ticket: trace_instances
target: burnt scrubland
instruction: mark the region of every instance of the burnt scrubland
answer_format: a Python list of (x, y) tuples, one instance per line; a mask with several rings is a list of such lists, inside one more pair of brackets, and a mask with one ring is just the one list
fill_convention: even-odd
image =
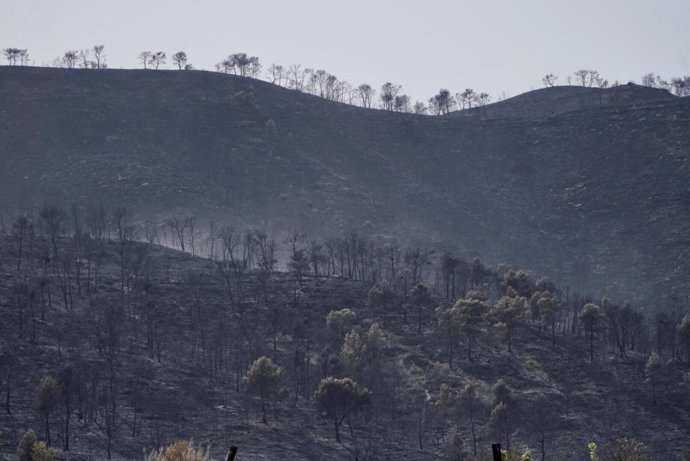
[(659, 308), (686, 300), (688, 265), (688, 154), (690, 147), (690, 100), (659, 89), (630, 85), (607, 88), (561, 86), (534, 91), (494, 104), (434, 117), (354, 107), (250, 78), (211, 72), (29, 68), (0, 67), (0, 202), (7, 215), (40, 206), (47, 196), (58, 203), (85, 206), (97, 199), (112, 209), (125, 203), (139, 218), (162, 221), (172, 216), (196, 216), (202, 221), (228, 222), (287, 234), (291, 229), (306, 230), (319, 237), (359, 230), (369, 235), (382, 234), (413, 245), (431, 243), (440, 250), (451, 249), (497, 264), (503, 262), (534, 269), (582, 292), (593, 291)]
[(598, 459), (687, 459), (690, 452), (690, 316), (688, 300), (690, 101), (662, 90), (631, 85), (610, 88), (552, 87), (499, 102), (435, 117), (354, 107), (246, 77), (209, 72), (63, 69), (0, 67), (0, 390), (0, 451), (6, 459), (172, 459), (184, 452), (221, 459), (232, 444), (241, 447), (236, 459), (486, 459), (492, 442), (500, 442), (516, 460), (531, 448), (533, 459)]
[[(517, 457), (531, 447), (534, 458), (579, 460), (588, 455), (587, 443), (596, 442), (600, 459), (641, 459), (613, 457), (643, 447), (650, 459), (686, 459), (688, 452), (690, 352), (690, 315), (681, 311), (645, 316), (637, 307), (614, 299), (585, 297), (522, 270), (489, 267), (480, 262), (422, 248), (404, 248), (353, 234), (308, 242), (298, 234), (281, 243), (261, 232), (220, 228), (216, 237), (198, 238), (194, 246), (209, 259), (133, 238), (144, 231), (131, 221), (131, 214), (121, 208), (110, 214), (97, 207), (83, 212), (44, 206), (35, 221), (18, 217), (2, 236), (0, 290), (3, 406), (0, 418), (3, 451), (10, 460), (27, 429), (68, 459), (142, 459), (142, 452), (188, 439), (220, 459), (231, 445), (240, 446), (239, 459), (461, 459), (483, 459), (498, 440)], [(279, 254), (288, 260), (285, 270), (276, 270)], [(181, 234), (188, 247), (191, 243), (189, 229)], [(188, 448), (178, 443), (170, 453)]]

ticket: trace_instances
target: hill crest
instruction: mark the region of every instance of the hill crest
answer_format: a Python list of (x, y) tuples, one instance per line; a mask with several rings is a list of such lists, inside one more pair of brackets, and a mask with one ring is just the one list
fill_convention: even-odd
[[(439, 249), (451, 248), (467, 257), (476, 255), (492, 263), (503, 262), (549, 274), (576, 287), (663, 304), (687, 289), (690, 226), (684, 218), (689, 211), (690, 100), (630, 85), (603, 90), (566, 87), (538, 90), (475, 110), (477, 117), (428, 117), (371, 110), (328, 101), (258, 80), (201, 71), (83, 70), (0, 67), (0, 157), (5, 167), (0, 172), (0, 204), (8, 215), (34, 207), (47, 199), (84, 206), (96, 200), (111, 208), (125, 203), (142, 220), (194, 214), (201, 219), (260, 227), (267, 230), (304, 229), (319, 235), (357, 230), (410, 242), (436, 242)], [(612, 104), (579, 107), (603, 96)], [(554, 114), (545, 113), (542, 107), (559, 108)]]

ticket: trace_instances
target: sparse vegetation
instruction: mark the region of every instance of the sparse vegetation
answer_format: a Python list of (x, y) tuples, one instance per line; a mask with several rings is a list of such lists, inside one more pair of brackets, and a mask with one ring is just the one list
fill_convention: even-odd
[[(617, 152), (572, 154), (570, 144), (554, 144), (541, 134), (522, 136), (526, 125), (498, 117), (486, 125), (488, 95), (469, 88), (454, 97), (446, 88), (414, 110), (448, 116), (434, 121), (347, 108), (322, 111), (313, 124), (329, 123), (328, 138), (304, 137), (298, 116), (268, 118), (266, 92), (274, 91), (281, 103), (296, 95), (254, 80), (191, 72), (174, 74), (181, 95), (196, 77), (227, 85), (217, 94), (206, 93), (203, 85), (190, 85), (196, 95), (187, 110), (204, 122), (204, 141), (164, 135), (155, 126), (109, 125), (74, 109), (74, 123), (84, 122), (84, 136), (14, 137), (0, 148), (34, 146), (36, 159), (70, 153), (75, 175), (88, 187), (39, 201), (16, 192), (0, 225), (0, 362), (0, 380), (6, 416), (0, 422), (0, 440), (23, 460), (56, 458), (54, 445), (77, 457), (136, 458), (151, 447), (165, 447), (146, 454), (148, 461), (203, 461), (219, 456), (229, 436), (246, 444), (249, 452), (275, 454), (278, 446), (306, 459), (396, 459), (408, 454), (419, 459), (482, 459), (493, 440), (500, 440), (515, 459), (551, 459), (585, 451), (585, 438), (599, 441), (588, 449), (593, 459), (638, 460), (669, 455), (659, 440), (667, 435), (678, 440), (688, 419), (687, 383), (690, 360), (690, 317), (683, 295), (682, 269), (643, 275), (662, 294), (642, 300), (635, 293), (634, 264), (613, 262), (603, 234), (620, 232), (619, 214), (602, 224), (597, 218), (612, 210), (600, 201), (605, 165), (638, 171), (633, 159), (619, 160)], [(400, 86), (389, 82), (376, 92), (368, 83), (354, 88), (325, 71), (273, 65), (269, 70), (273, 83), (336, 101), (408, 113), (414, 106)], [(613, 103), (587, 120), (571, 112), (567, 128), (553, 128), (557, 136), (583, 129), (608, 140), (613, 130), (630, 133), (640, 116), (676, 117), (669, 131), (680, 150), (666, 146), (664, 133), (636, 139), (668, 161), (685, 152), (684, 105), (667, 109), (655, 98), (653, 107), (630, 113)], [(78, 67), (103, 69), (105, 56), (102, 45), (61, 55), (62, 74), (79, 77)], [(63, 173), (20, 175), (25, 159), (9, 155), (3, 188), (48, 183)], [(219, 71), (243, 77), (260, 76), (259, 58), (236, 52), (221, 62)], [(572, 238), (593, 243), (606, 256), (577, 259), (577, 249), (551, 256), (553, 241)], [(668, 185), (668, 195), (643, 178), (640, 195), (662, 201), (682, 193), (685, 182)], [(120, 172), (88, 170), (97, 160), (106, 163), (113, 152), (136, 161)], [(533, 271), (494, 264), (509, 246), (516, 261), (544, 263)], [(394, 134), (364, 130), (373, 121), (392, 119), (410, 124)], [(352, 129), (367, 133), (374, 148), (359, 155), (347, 138)], [(554, 216), (540, 214), (542, 199), (577, 231), (553, 230)], [(141, 53), (144, 68), (165, 69), (165, 51)], [(180, 215), (156, 213), (153, 200), (175, 204), (189, 193), (193, 198), (179, 205)], [(576, 77), (584, 87), (607, 86), (597, 72), (582, 70)], [(534, 194), (514, 182), (513, 170), (534, 180)], [(353, 197), (363, 197), (368, 207), (358, 228)], [(420, 231), (381, 232), (415, 218)], [(298, 110), (308, 113), (324, 101), (302, 96)], [(9, 104), (6, 118), (19, 127), (30, 126)], [(511, 217), (509, 226), (488, 222), (493, 209)], [(497, 185), (478, 195), (474, 187), (490, 174)], [(142, 107), (155, 112), (158, 95), (151, 87)], [(148, 83), (168, 78), (164, 72), (137, 72)], [(556, 260), (559, 266), (552, 282), (538, 276)], [(149, 170), (148, 156), (169, 168), (164, 175)], [(452, 107), (466, 108), (467, 123), (455, 123)], [(178, 71), (187, 67), (186, 52), (171, 55)], [(677, 240), (660, 245), (655, 261), (665, 265), (664, 254)], [(494, 153), (515, 144), (526, 150), (501, 157)], [(92, 90), (111, 104), (108, 85)], [(617, 190), (615, 199), (626, 206), (635, 200)], [(455, 250), (443, 239), (463, 233)], [(35, 427), (44, 441), (28, 430), (18, 445), (14, 435)], [(204, 117), (211, 105), (222, 126)], [(457, 150), (467, 164), (457, 168), (452, 160)], [(87, 203), (101, 187), (103, 204)], [(65, 207), (62, 197), (87, 197)], [(538, 223), (543, 237), (524, 232)], [(429, 126), (428, 139), (411, 136)], [(567, 95), (589, 90), (555, 88)], [(253, 403), (260, 404), (262, 425), (254, 413)], [(175, 441), (193, 436), (203, 444)], [(183, 98), (170, 98), (169, 104), (187, 104)], [(441, 170), (429, 166), (432, 161), (447, 165)], [(251, 228), (264, 215), (268, 224)], [(626, 283), (615, 284), (614, 269)], [(175, 156), (178, 148), (195, 157)], [(19, 103), (32, 99), (19, 91)], [(86, 114), (94, 102), (83, 100)], [(544, 85), (556, 86), (552, 74)]]
[(169, 446), (152, 451), (145, 456), (145, 461), (210, 461), (208, 450), (194, 445), (191, 441), (182, 440), (174, 443)]

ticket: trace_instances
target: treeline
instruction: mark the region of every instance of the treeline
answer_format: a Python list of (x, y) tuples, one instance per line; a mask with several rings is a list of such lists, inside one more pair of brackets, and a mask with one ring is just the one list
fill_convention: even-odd
[[(200, 223), (193, 217), (139, 223), (125, 207), (108, 210), (101, 206), (63, 208), (46, 203), (36, 213), (14, 217), (4, 231), (1, 263), (15, 275), (8, 294), (11, 317), (2, 331), (2, 361), (6, 412), (13, 412), (13, 393), (27, 364), (21, 362), (21, 345), (49, 345), (58, 353), (60, 366), (46, 372), (35, 386), (35, 412), (40, 418), (45, 446), (59, 444), (67, 452), (75, 426), (103, 434), (108, 458), (118, 438), (149, 436), (148, 442), (160, 447), (185, 410), (169, 403), (176, 397), (156, 376), (162, 364), (193, 373), (196, 387), (210, 391), (220, 386), (232, 395), (255, 395), (262, 421), (267, 422), (278, 412), (308, 401), (328, 420), (336, 440), (350, 444), (362, 458), (375, 458), (383, 439), (392, 444), (413, 441), (418, 450), (451, 450), (456, 457), (481, 454), (481, 444), (490, 439), (501, 440), (510, 450), (518, 433), (537, 444), (544, 459), (553, 431), (562, 424), (562, 407), (571, 412), (573, 404), (562, 396), (528, 396), (505, 381), (497, 379), (488, 397), (473, 383), (460, 381), (456, 369), (466, 369), (494, 348), (512, 354), (516, 339), (550, 345), (556, 360), (561, 360), (561, 345), (577, 346), (583, 359), (596, 364), (618, 356), (634, 364), (639, 385), (647, 388), (653, 401), (677, 397), (679, 383), (690, 378), (690, 315), (677, 312), (647, 316), (630, 304), (578, 295), (523, 270), (489, 267), (476, 258), (469, 260), (450, 252), (438, 253), (422, 248), (408, 248), (354, 233), (314, 240), (296, 232), (279, 241), (264, 232)], [(435, 371), (415, 385), (406, 381), (407, 370), (391, 356), (410, 337), (431, 354), (426, 360)], [(335, 295), (345, 305), (323, 314), (313, 310), (319, 292)], [(367, 295), (356, 299), (347, 287), (370, 286)], [(179, 253), (156, 248), (158, 243), (206, 258), (202, 260)], [(277, 269), (280, 258), (286, 260), (284, 272)]]
[[(443, 305), (457, 301), (490, 303), (510, 314), (493, 315), (506, 326), (509, 339), (514, 321), (530, 320), (538, 329), (550, 330), (554, 344), (556, 335), (579, 335), (584, 329), (593, 341), (595, 331), (600, 330), (602, 342), (611, 347), (622, 358), (627, 351), (655, 352), (669, 358), (680, 358), (685, 350), (690, 361), (689, 333), (679, 333), (678, 341), (674, 342), (676, 328), (681, 332), (681, 317), (676, 305), (647, 317), (627, 301), (622, 303), (604, 297), (598, 303), (591, 297), (571, 292), (569, 287), (560, 288), (546, 278), (535, 279), (528, 271), (511, 269), (507, 265), (490, 268), (477, 258), (467, 259), (449, 252), (440, 253), (421, 247), (406, 247), (393, 242), (365, 236), (354, 231), (339, 237), (309, 238), (302, 232), (293, 232), (281, 241), (260, 230), (238, 228), (213, 222), (202, 223), (194, 216), (156, 221), (135, 221), (132, 211), (120, 206), (110, 211), (99, 205), (80, 208), (74, 205), (67, 209), (45, 203), (35, 215), (20, 215), (0, 227), (13, 244), (16, 271), (33, 275), (23, 277), (38, 286), (41, 315), (58, 298), (67, 310), (72, 310), (74, 299), (97, 288), (106, 254), (113, 249), (117, 258), (119, 285), (122, 292), (130, 291), (133, 280), (141, 276), (150, 247), (139, 243), (167, 246), (208, 259), (228, 286), (241, 287), (247, 273), (254, 271), (266, 279), (279, 270), (290, 274), (294, 283), (292, 291), (297, 302), (306, 279), (311, 279), (318, 284), (322, 279), (335, 277), (371, 283), (370, 304), (406, 305), (423, 299), (436, 300)], [(228, 292), (232, 299), (244, 297), (239, 288)], [(26, 325), (22, 314), (19, 324), (19, 335), (24, 334)]]
[[(287, 88), (315, 95), (327, 100), (370, 108), (376, 108), (397, 112), (438, 115), (444, 115), (456, 109), (467, 109), (484, 106), (492, 101), (492, 97), (487, 93), (468, 88), (461, 92), (454, 93), (444, 88), (425, 101), (412, 101), (411, 97), (403, 92), (402, 86), (389, 82), (384, 83), (378, 91), (368, 83), (353, 85), (322, 69), (314, 69), (295, 64), (287, 66), (272, 63), (263, 76), (266, 81)], [(103, 44), (89, 48), (67, 51), (53, 61), (53, 67), (107, 69)], [(235, 52), (215, 65), (215, 71), (255, 78), (262, 78), (262, 65), (258, 57)], [(641, 85), (668, 90), (678, 96), (685, 97), (690, 96), (690, 76), (678, 77), (667, 80), (651, 72), (641, 78)], [(610, 82), (594, 70), (581, 69), (566, 77), (566, 84), (602, 88), (621, 85), (618, 81)], [(166, 51), (146, 51), (139, 52), (137, 58), (144, 68), (157, 70), (168, 63)], [(9, 65), (27, 65), (29, 61), (28, 49), (7, 48), (2, 50)], [(188, 54), (182, 50), (171, 54), (171, 65), (178, 70), (194, 70), (194, 66), (188, 62)], [(559, 77), (554, 74), (548, 74), (541, 79), (545, 87), (556, 87)]]

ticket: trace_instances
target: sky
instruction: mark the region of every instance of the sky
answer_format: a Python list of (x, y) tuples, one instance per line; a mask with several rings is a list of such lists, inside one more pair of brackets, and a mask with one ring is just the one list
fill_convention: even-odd
[(644, 73), (654, 72), (668, 78), (690, 74), (690, 0), (353, 0), (343, 1), (319, 0), (0, 0), (0, 47), (28, 48), (33, 65), (49, 65), (65, 51), (104, 44), (109, 68), (140, 68), (136, 55), (143, 50), (174, 52), (184, 50), (195, 68), (213, 70), (215, 65), (231, 53), (244, 52), (259, 57), (265, 70), (273, 63), (285, 65), (300, 63), (307, 68), (324, 69), (355, 86), (366, 82), (378, 89), (387, 80), (399, 85), (415, 100), (426, 100), (443, 87), (457, 93), (467, 88), (487, 92), (496, 99), (511, 96), (542, 87), (541, 78), (548, 73), (559, 75), (559, 84), (565, 84), (568, 75), (579, 69), (594, 69), (611, 82), (639, 81)]

